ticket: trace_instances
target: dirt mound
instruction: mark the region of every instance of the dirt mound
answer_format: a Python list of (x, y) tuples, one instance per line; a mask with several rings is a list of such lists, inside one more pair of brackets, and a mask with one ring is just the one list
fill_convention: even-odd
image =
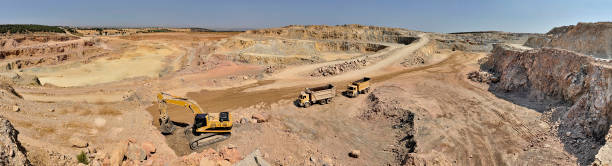
[(0, 148), (0, 165), (13, 165), (17, 166), (20, 165), (30, 165), (30, 163), (26, 157), (25, 149), (21, 145), (17, 138), (19, 132), (14, 129), (12, 124), (8, 120), (1, 116), (0, 117), (0, 141), (2, 148)]
[(558, 27), (554, 28), (547, 33), (547, 36), (534, 37), (529, 39), (525, 45), (531, 47), (538, 48), (545, 47), (549, 47), (566, 49), (590, 55), (599, 58), (612, 59), (612, 36), (612, 22), (600, 22), (596, 23), (579, 23), (576, 25)]
[(539, 111), (551, 111), (552, 116), (551, 120), (560, 122), (558, 129), (560, 138), (566, 143), (566, 150), (578, 157), (581, 164), (590, 163), (597, 152), (596, 148), (602, 145), (612, 122), (612, 73), (612, 63), (595, 59), (591, 57), (565, 50), (544, 48), (531, 50), (517, 49), (507, 45), (496, 45), (490, 58), (482, 67), (493, 73), (500, 78), (499, 83), (491, 86), (491, 90), (505, 92), (540, 101), (555, 101), (558, 106), (548, 110)]

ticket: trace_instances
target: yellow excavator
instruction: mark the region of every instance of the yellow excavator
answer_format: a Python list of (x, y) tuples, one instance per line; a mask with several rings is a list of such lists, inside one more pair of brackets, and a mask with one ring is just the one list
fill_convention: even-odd
[(185, 134), (189, 142), (189, 146), (193, 151), (201, 147), (219, 142), (229, 138), (231, 134), (231, 130), (233, 126), (231, 115), (227, 112), (222, 112), (218, 113), (218, 118), (214, 117), (212, 114), (204, 113), (199, 105), (195, 102), (189, 99), (176, 96), (162, 92), (157, 95), (160, 114), (160, 129), (162, 134), (172, 134), (175, 129), (175, 127), (168, 114), (167, 109), (167, 104), (171, 104), (183, 106), (189, 111), (191, 111), (195, 116), (194, 123), (185, 129)]

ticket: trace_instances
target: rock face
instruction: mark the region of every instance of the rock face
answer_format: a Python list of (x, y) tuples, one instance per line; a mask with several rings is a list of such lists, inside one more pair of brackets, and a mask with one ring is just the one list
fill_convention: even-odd
[(21, 145), (17, 138), (18, 136), (18, 131), (14, 129), (12, 125), (8, 120), (1, 116), (0, 117), (0, 165), (13, 165), (17, 166), (30, 165), (30, 163), (26, 157), (24, 148)]
[[(10, 37), (0, 38), (0, 44), (1, 46), (3, 41), (9, 42), (10, 46), (0, 50), (0, 60), (3, 60), (5, 63), (0, 64), (2, 70), (6, 70), (21, 69), (42, 64), (58, 64), (68, 60), (85, 59), (97, 54), (88, 54), (88, 53), (98, 49), (95, 45), (95, 41), (80, 39), (73, 37), (64, 36), (63, 39), (54, 39), (59, 37), (57, 36), (31, 36), (27, 37), (15, 37), (14, 39)], [(10, 40), (17, 40), (17, 43), (10, 42)]]
[(367, 26), (351, 24), (351, 25), (330, 26), (324, 25), (311, 25), (307, 26), (297, 25), (292, 25), (280, 28), (275, 28), (255, 30), (250, 30), (245, 33), (248, 35), (270, 36), (297, 39), (322, 40), (335, 40), (358, 41), (384, 42), (409, 44), (417, 39), (417, 38), (409, 36), (415, 36), (416, 32), (395, 28)]
[(530, 38), (524, 45), (537, 48), (544, 47), (549, 47), (566, 49), (590, 55), (599, 58), (612, 59), (612, 22), (599, 22), (597, 23), (579, 23), (575, 25), (566, 26), (554, 28), (547, 33), (547, 36), (535, 37)]
[(595, 161), (594, 161), (593, 165), (612, 165), (612, 131), (609, 131), (608, 135), (606, 138), (606, 144), (602, 147), (599, 149), (598, 153), (595, 157)]
[(484, 31), (482, 32), (462, 32), (447, 34), (438, 34), (434, 35), (434, 38), (437, 42), (439, 48), (444, 49), (458, 50), (465, 51), (488, 52), (493, 49), (493, 44), (498, 43), (507, 43), (522, 44), (532, 36), (536, 36), (535, 34), (519, 33), (512, 33), (493, 31)]
[(580, 163), (590, 163), (597, 152), (593, 146), (600, 146), (609, 130), (612, 122), (612, 78), (612, 63), (607, 60), (598, 60), (592, 57), (565, 50), (548, 48), (534, 49), (521, 49), (507, 45), (495, 45), (492, 55), (482, 67), (495, 75), (499, 78), (499, 83), (490, 86), (492, 91), (514, 94), (524, 97), (541, 101), (550, 100), (560, 101), (549, 110), (539, 110), (552, 112), (552, 121), (559, 121), (558, 134), (565, 143), (568, 151), (578, 157)]
[(518, 50), (506, 45), (496, 45), (492, 55), (487, 64), (491, 71), (499, 75), (500, 81), (495, 88), (499, 90), (508, 91), (519, 91), (526, 92), (531, 97), (539, 98), (550, 97), (558, 98), (573, 104), (570, 108), (568, 117), (576, 120), (585, 130), (587, 134), (599, 138), (603, 138), (607, 132), (612, 116), (612, 73), (612, 63), (605, 61), (597, 61), (593, 58), (568, 51), (556, 49), (550, 49)]
[(215, 51), (215, 53), (222, 54), (231, 54), (235, 61), (254, 64), (263, 64), (267, 65), (282, 64), (288, 65), (301, 64), (308, 64), (316, 62), (323, 62), (339, 60), (348, 60), (354, 57), (372, 54), (379, 51), (387, 48), (391, 45), (410, 44), (418, 39), (417, 34), (421, 32), (410, 31), (404, 29), (354, 25), (330, 26), (320, 25), (306, 26), (295, 25), (278, 28), (274, 28), (255, 30), (251, 30), (223, 41)]

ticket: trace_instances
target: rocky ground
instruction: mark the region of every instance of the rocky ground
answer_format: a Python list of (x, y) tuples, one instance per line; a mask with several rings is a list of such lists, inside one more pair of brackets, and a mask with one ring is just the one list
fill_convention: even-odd
[[(0, 151), (0, 165), (91, 165), (539, 165), (543, 164), (566, 165), (610, 164), (610, 140), (610, 61), (582, 55), (580, 50), (564, 50), (549, 48), (534, 49), (522, 46), (530, 36), (529, 43), (547, 35), (498, 32), (472, 32), (441, 34), (412, 31), (403, 29), (355, 25), (325, 26), (292, 26), (248, 31), (243, 33), (221, 32), (118, 33), (113, 36), (78, 36), (59, 34), (8, 35), (0, 39), (0, 63), (8, 67), (0, 71), (0, 110), (3, 147)], [(161, 91), (195, 100), (207, 112), (231, 111), (234, 125), (230, 139), (195, 151), (190, 150), (182, 133), (183, 125), (172, 135), (162, 135), (157, 128), (158, 113), (155, 95)], [(305, 88), (330, 83), (339, 88), (331, 104), (300, 108), (293, 103), (301, 90)], [(340, 95), (347, 84), (365, 76), (371, 77), (373, 86), (370, 93), (351, 98)], [(178, 106), (169, 106), (171, 119), (178, 124), (193, 123), (193, 115)], [(570, 27), (550, 31), (555, 34), (571, 33), (580, 29)]]

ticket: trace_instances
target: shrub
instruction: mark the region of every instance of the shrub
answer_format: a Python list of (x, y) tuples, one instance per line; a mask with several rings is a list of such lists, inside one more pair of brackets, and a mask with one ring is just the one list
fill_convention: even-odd
[(89, 164), (88, 158), (86, 154), (82, 151), (81, 152), (81, 153), (76, 156), (79, 163), (82, 163), (87, 165), (88, 164)]

